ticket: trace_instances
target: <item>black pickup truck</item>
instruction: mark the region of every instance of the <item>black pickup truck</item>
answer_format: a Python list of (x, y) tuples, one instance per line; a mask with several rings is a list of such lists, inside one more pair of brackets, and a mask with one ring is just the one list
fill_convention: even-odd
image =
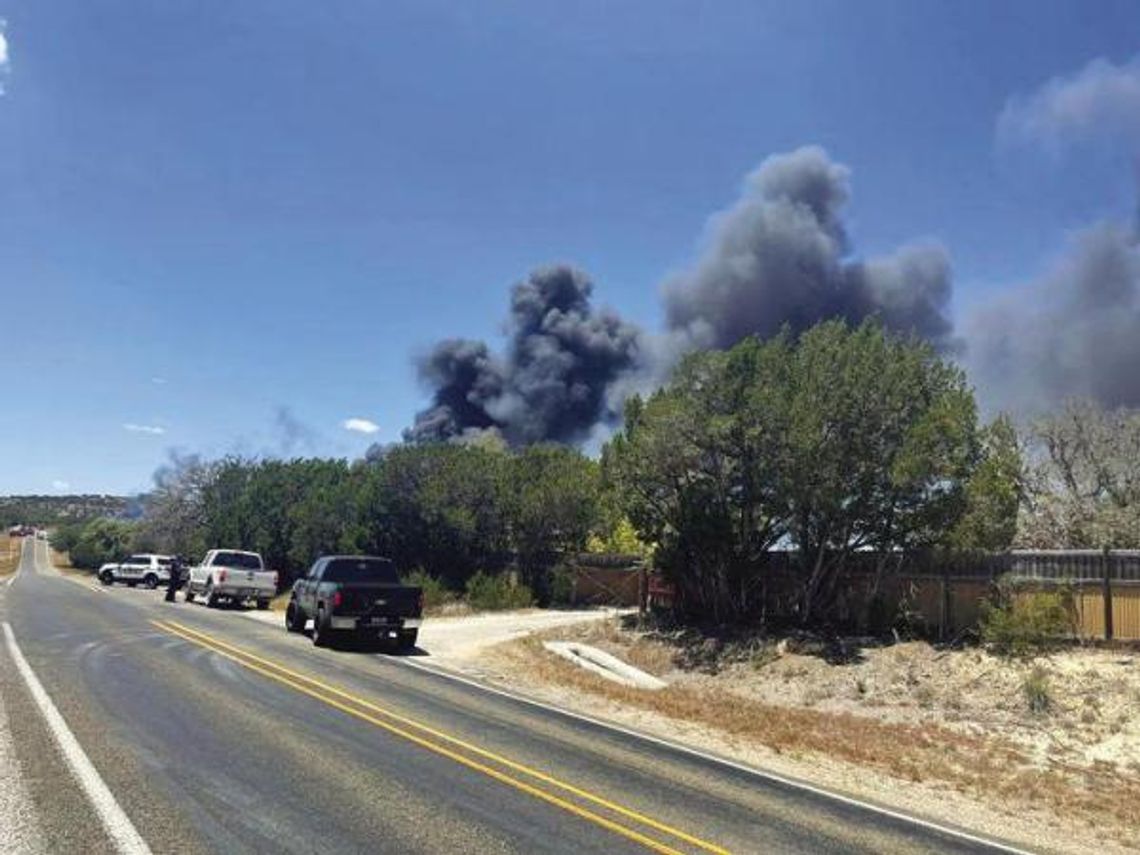
[(287, 631), (301, 633), (310, 617), (314, 622), (312, 640), (315, 645), (326, 646), (340, 633), (385, 640), (394, 640), (400, 649), (409, 649), (415, 646), (423, 608), (422, 588), (401, 584), (394, 564), (389, 559), (369, 556), (326, 556), (318, 559), (305, 576), (294, 583), (285, 618)]

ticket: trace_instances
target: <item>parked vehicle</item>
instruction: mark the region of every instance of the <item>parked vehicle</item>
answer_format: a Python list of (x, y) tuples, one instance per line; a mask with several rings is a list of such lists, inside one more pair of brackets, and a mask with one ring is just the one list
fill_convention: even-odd
[(169, 570), (172, 560), (172, 556), (152, 554), (136, 554), (129, 557), (122, 562), (104, 564), (99, 568), (98, 577), (104, 585), (110, 585), (116, 582), (122, 582), (134, 588), (140, 583), (149, 589), (153, 589), (169, 580)]
[(309, 618), (314, 621), (312, 640), (318, 646), (328, 645), (337, 633), (350, 633), (362, 638), (394, 639), (400, 649), (409, 649), (415, 646), (423, 608), (423, 593), (420, 587), (402, 585), (394, 564), (389, 559), (369, 556), (328, 556), (317, 559), (306, 575), (294, 584), (286, 613), (286, 629), (291, 632), (302, 632)]
[(277, 593), (278, 575), (275, 571), (266, 570), (260, 554), (237, 550), (220, 549), (209, 551), (199, 565), (189, 567), (185, 591), (185, 602), (192, 602), (195, 596), (203, 596), (207, 607), (214, 607), (222, 600), (238, 603), (255, 602), (258, 609), (268, 609), (272, 597)]

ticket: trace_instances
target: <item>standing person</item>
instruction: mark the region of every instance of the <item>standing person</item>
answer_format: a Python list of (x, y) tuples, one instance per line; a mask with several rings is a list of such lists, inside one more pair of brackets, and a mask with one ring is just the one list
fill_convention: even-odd
[(175, 602), (175, 594), (179, 587), (182, 575), (184, 562), (180, 555), (176, 555), (172, 560), (169, 570), (169, 576), (165, 600), (168, 602)]

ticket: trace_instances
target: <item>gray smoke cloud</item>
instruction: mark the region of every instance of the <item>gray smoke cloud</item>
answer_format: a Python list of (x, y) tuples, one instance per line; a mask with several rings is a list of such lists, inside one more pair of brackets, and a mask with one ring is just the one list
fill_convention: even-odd
[(711, 220), (705, 251), (692, 269), (671, 278), (663, 287), (668, 326), (697, 347), (728, 347), (750, 334), (773, 335), (785, 324), (797, 333), (824, 319), (841, 318), (856, 323), (873, 314), (896, 331), (919, 334), (941, 348), (953, 347), (951, 322), (946, 314), (953, 289), (947, 251), (935, 243), (905, 245), (890, 255), (863, 261), (851, 260), (849, 240), (840, 214), (850, 195), (848, 169), (832, 160), (822, 148), (811, 146), (767, 158), (747, 179), (740, 200)]
[(945, 350), (956, 345), (946, 312), (952, 291), (948, 254), (937, 244), (909, 244), (886, 256), (853, 260), (841, 212), (849, 197), (849, 171), (817, 146), (767, 158), (748, 178), (741, 199), (712, 219), (706, 250), (692, 269), (669, 279), (663, 287), (668, 328), (663, 334), (648, 335), (612, 312), (591, 306), (592, 283), (584, 274), (566, 265), (541, 269), (513, 288), (505, 352), (497, 354), (481, 341), (445, 339), (417, 363), (419, 377), (432, 392), (432, 405), (420, 413), (404, 437), (408, 442), (479, 441), (500, 437), (512, 446), (547, 441), (578, 443), (599, 438), (599, 426), (614, 424), (629, 393), (652, 390), (683, 353), (694, 348), (730, 346), (750, 335), (770, 336), (786, 325), (796, 332), (836, 316), (856, 323), (871, 315), (897, 331), (919, 334)]
[(598, 422), (612, 422), (617, 416), (608, 390), (628, 375), (640, 370), (643, 332), (607, 309), (595, 309), (591, 303), (593, 284), (585, 274), (567, 265), (538, 269), (512, 289), (510, 312), (506, 327), (508, 345), (502, 356), (494, 354), (484, 342), (456, 339), (441, 341), (417, 365), (420, 378), (433, 392), (432, 406), (417, 415), (413, 427), (405, 432), (405, 441), (475, 440), (487, 432), (498, 433), (509, 444), (522, 445), (543, 441), (574, 443), (584, 440)]
[(1140, 250), (1134, 230), (1105, 222), (1080, 232), (1061, 261), (1042, 279), (979, 307), (969, 318), (965, 329), (969, 345), (966, 364), (988, 408), (1034, 413), (1071, 397), (1091, 398), (1109, 406), (1140, 406), (1140, 263)]
[(308, 425), (298, 419), (288, 406), (280, 406), (275, 410), (274, 421), (274, 431), (276, 435), (277, 448), (266, 452), (267, 456), (274, 456), (274, 450), (287, 457), (300, 453), (313, 453), (318, 447), (320, 438), (317, 432)]
[(998, 119), (997, 134), (999, 143), (1041, 146), (1055, 151), (1064, 145), (1093, 137), (1122, 137), (1134, 142), (1140, 138), (1140, 56), (1118, 65), (1099, 57), (1074, 75), (1054, 77), (1030, 95), (1010, 98)]
[[(1044, 276), (980, 305), (967, 318), (964, 329), (968, 347), (965, 363), (988, 409), (1005, 409), (1030, 414), (1052, 407), (1068, 397), (1090, 398), (1108, 406), (1140, 406), (1140, 222), (1128, 224), (1101, 222), (1077, 231), (1060, 259)], [(1011, 98), (997, 120), (997, 143), (1032, 146), (1057, 154), (1082, 142), (1103, 141), (1121, 144), (1135, 156), (1140, 149), (1140, 57), (1119, 65), (1103, 59), (1095, 60), (1073, 75), (1054, 77), (1030, 95)]]

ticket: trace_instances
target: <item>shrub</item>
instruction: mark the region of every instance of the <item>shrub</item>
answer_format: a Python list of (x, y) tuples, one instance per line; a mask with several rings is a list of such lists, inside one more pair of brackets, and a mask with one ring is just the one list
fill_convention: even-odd
[(421, 568), (418, 568), (404, 577), (404, 584), (418, 586), (423, 590), (424, 606), (426, 610), (438, 608), (456, 599), (456, 594), (446, 587), (442, 581)]
[(572, 569), (564, 564), (558, 564), (550, 571), (549, 588), (549, 604), (561, 606), (570, 605), (574, 594), (574, 575)]
[(1042, 715), (1049, 711), (1052, 703), (1049, 684), (1048, 673), (1040, 666), (1035, 666), (1025, 679), (1022, 686), (1023, 690), (1030, 712), (1036, 715)]
[(525, 585), (512, 583), (506, 574), (490, 575), (479, 571), (468, 580), (466, 588), (466, 595), (469, 605), (476, 610), (502, 610), (530, 607), (533, 603), (533, 597), (530, 589)]
[(70, 550), (69, 556), (72, 566), (83, 569), (96, 569), (105, 562), (120, 561), (130, 553), (135, 526), (125, 521), (109, 519), (96, 519), (86, 524)]
[(1010, 587), (999, 589), (998, 604), (986, 604), (983, 609), (981, 624), (982, 639), (993, 650), (1002, 655), (1030, 658), (1051, 649), (1072, 635), (1074, 627), (1069, 598), (1064, 592), (1028, 592), (1019, 594)]

